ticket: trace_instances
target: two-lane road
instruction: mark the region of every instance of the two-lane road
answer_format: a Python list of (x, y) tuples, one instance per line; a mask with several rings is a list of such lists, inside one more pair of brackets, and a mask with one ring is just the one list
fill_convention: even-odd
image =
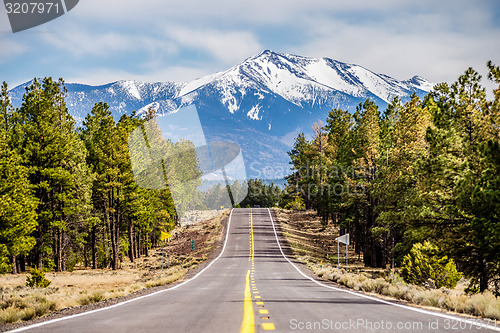
[(461, 332), (493, 331), (493, 327), (477, 326), (460, 318), (392, 303), (319, 283), (291, 263), (283, 254), (269, 209), (234, 209), (231, 214), (224, 249), (219, 257), (192, 279), (169, 289), (105, 308), (22, 328), (37, 332), (237, 332), (249, 332), (270, 330), (284, 332)]

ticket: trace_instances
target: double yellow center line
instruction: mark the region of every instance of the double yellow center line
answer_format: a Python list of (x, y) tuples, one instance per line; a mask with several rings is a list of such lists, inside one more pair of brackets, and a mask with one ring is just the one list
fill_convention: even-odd
[[(244, 296), (244, 312), (243, 319), (240, 331), (242, 333), (251, 333), (255, 332), (255, 327), (254, 312), (252, 300), (252, 292), (256, 301), (256, 303), (259, 309), (259, 314), (263, 314), (267, 315), (260, 318), (263, 320), (269, 320), (268, 310), (264, 309), (264, 305), (255, 283), (254, 270), (255, 272), (254, 261), (254, 243), (253, 220), (252, 210), (250, 210), (249, 218), (250, 250), (249, 261), (251, 261), (251, 270), (248, 270), (246, 276), (246, 280)], [(275, 328), (274, 324), (269, 322), (263, 322), (260, 327), (264, 330), (274, 330)], [(250, 289), (250, 283), (252, 287)]]
[(250, 260), (251, 258), (252, 265), (253, 267), (254, 263), (254, 239), (253, 224), (253, 220), (252, 209), (250, 212), (250, 229), (251, 251), (251, 255), (249, 259)]
[(251, 294), (250, 289), (250, 281), (249, 277), (250, 273), (249, 269), (246, 275), (246, 282), (244, 296), (244, 313), (243, 320), (241, 326), (240, 333), (253, 333), (255, 330), (254, 318), (254, 314)]

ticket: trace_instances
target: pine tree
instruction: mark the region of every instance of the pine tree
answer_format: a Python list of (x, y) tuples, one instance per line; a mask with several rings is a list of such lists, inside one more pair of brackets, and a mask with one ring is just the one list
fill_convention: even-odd
[(495, 192), (491, 186), (495, 184), (497, 175), (495, 155), (497, 151), (495, 147), (494, 132), (491, 128), (491, 121), (496, 117), (491, 106), (495, 104), (486, 102), (484, 89), (479, 82), (481, 78), (474, 70), (469, 69), (450, 88), (445, 84), (440, 85), (427, 101), (433, 117), (434, 129), (429, 129), (426, 138), (429, 143), (429, 153), (422, 159), (421, 168), (423, 176), (419, 183), (422, 199), (421, 218), (432, 223), (428, 228), (428, 235), (440, 239), (444, 250), (453, 256), (466, 275), (472, 278), (471, 288), (476, 286), (480, 292), (487, 289), (491, 280), (495, 277), (498, 260), (498, 247), (493, 236), (498, 225), (495, 219), (495, 203)]
[(24, 94), (22, 106), (19, 110), (21, 127), (23, 134), (20, 144), (24, 164), (28, 169), (29, 179), (34, 188), (36, 196), (40, 203), (37, 209), (38, 221), (38, 226), (35, 234), (37, 242), (33, 253), (35, 262), (39, 268), (46, 266), (50, 268), (54, 265), (57, 270), (64, 270), (65, 256), (64, 250), (67, 243), (67, 233), (68, 221), (80, 214), (83, 207), (86, 196), (81, 190), (80, 182), (85, 182), (80, 175), (75, 175), (75, 170), (85, 170), (85, 151), (80, 143), (74, 127), (74, 121), (67, 109), (64, 100), (65, 90), (63, 81), (55, 82), (50, 78), (46, 78), (40, 83), (35, 79)]
[[(292, 196), (299, 195), (303, 197), (307, 209), (311, 209), (311, 197), (307, 192), (308, 184), (311, 182), (312, 176), (311, 162), (308, 156), (311, 144), (305, 139), (304, 133), (299, 133), (292, 149), (288, 154), (290, 156), (292, 168), (292, 174), (286, 177), (288, 183), (287, 192)], [(250, 182), (249, 185), (249, 190), (250, 188)]]
[(354, 158), (352, 147), (353, 131), (353, 121), (350, 113), (339, 109), (333, 109), (328, 115), (325, 128), (328, 133), (328, 140), (331, 166), (330, 164), (328, 171), (328, 192), (330, 195), (328, 202), (328, 209), (334, 223), (339, 223), (343, 232), (349, 232), (351, 228), (350, 220), (346, 211), (345, 201), (347, 193), (349, 190), (346, 181), (347, 174), (352, 174), (352, 162)]
[[(97, 268), (97, 230), (101, 231), (104, 249), (112, 248), (110, 261), (113, 269), (119, 269), (119, 232), (121, 219), (119, 205), (120, 192), (122, 184), (119, 179), (120, 173), (118, 163), (118, 140), (116, 128), (116, 124), (106, 103), (98, 103), (93, 108), (90, 114), (86, 117), (82, 131), (82, 137), (88, 152), (87, 162), (93, 172), (94, 178), (92, 189), (93, 215), (91, 230), (92, 257), (93, 267)], [(105, 250), (100, 261), (103, 264), (107, 263), (109, 253)]]
[(3, 82), (0, 99), (0, 274), (10, 271), (17, 274), (17, 256), (22, 255), (27, 255), (35, 244), (35, 239), (31, 235), (37, 226), (37, 216), (35, 211), (38, 203), (31, 190), (27, 175), (27, 170), (22, 164), (21, 157), (16, 149), (17, 143), (15, 132), (19, 128), (16, 119), (8, 94), (7, 84)]
[(410, 228), (410, 221), (417, 218), (413, 215), (415, 202), (418, 198), (416, 184), (418, 177), (415, 167), (419, 157), (426, 153), (427, 145), (425, 138), (426, 131), (430, 124), (430, 115), (427, 108), (423, 106), (419, 98), (414, 94), (411, 100), (403, 106), (398, 99), (394, 100), (386, 111), (382, 127), (383, 156), (381, 159), (377, 192), (380, 201), (378, 218), (372, 232), (383, 245), (385, 258), (390, 258), (392, 267), (394, 267), (396, 254), (395, 250), (399, 251), (399, 257), (410, 250), (409, 245), (404, 243), (403, 236)]
[(353, 172), (346, 175), (346, 184), (350, 187), (346, 197), (346, 208), (351, 216), (350, 222), (352, 226), (356, 238), (359, 242), (360, 249), (363, 253), (363, 258), (366, 265), (373, 267), (382, 266), (382, 250), (380, 245), (375, 239), (372, 234), (372, 229), (375, 225), (378, 214), (376, 209), (378, 202), (376, 195), (376, 179), (379, 161), (380, 139), (380, 118), (378, 107), (372, 102), (367, 100), (362, 104), (360, 104), (354, 116), (355, 124), (353, 130), (351, 144), (351, 149), (354, 157), (351, 166)]

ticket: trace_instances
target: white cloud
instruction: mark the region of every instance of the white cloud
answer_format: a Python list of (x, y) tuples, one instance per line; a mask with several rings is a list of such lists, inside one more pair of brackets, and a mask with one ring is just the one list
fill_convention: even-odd
[(83, 57), (87, 55), (98, 55), (96, 56), (108, 55), (110, 52), (128, 50), (134, 47), (134, 41), (126, 36), (115, 32), (108, 32), (91, 34), (81, 29), (73, 28), (67, 28), (55, 33), (49, 33), (43, 34), (44, 39), (49, 43), (74, 56), (78, 56)]
[(500, 62), (500, 42), (496, 36), (500, 35), (500, 29), (491, 29), (472, 33), (456, 31), (453, 26), (454, 19), (448, 18), (442, 18), (438, 15), (430, 14), (423, 14), (414, 17), (400, 18), (401, 22), (370, 21), (359, 24), (338, 19), (334, 20), (329, 18), (317, 19), (308, 18), (311, 24), (315, 23), (314, 27), (309, 32), (309, 41), (300, 46), (295, 48), (295, 52), (315, 57), (328, 57), (347, 62), (359, 64), (373, 71), (386, 74), (399, 79), (407, 79), (416, 74), (421, 75), (432, 81), (440, 82), (445, 81), (454, 81), (467, 67), (471, 66), (478, 70), (484, 68), (486, 61), (490, 59), (498, 63)]
[[(156, 0), (137, 2), (87, 0), (79, 4), (75, 14), (81, 19), (93, 22), (110, 21), (116, 26), (140, 30), (143, 26), (150, 26), (156, 38), (149, 37), (149, 43), (136, 39), (133, 44), (146, 47), (150, 53), (162, 55), (185, 54), (202, 51), (209, 54), (221, 64), (228, 66), (233, 65), (265, 48), (318, 57), (329, 57), (360, 64), (370, 69), (403, 79), (416, 74), (424, 75), (431, 80), (450, 80), (469, 66), (484, 66), (485, 61), (500, 54), (499, 30), (491, 26), (495, 13), (491, 10), (492, 2), (474, 2), (459, 0), (437, 2), (429, 0), (409, 3), (396, 0), (375, 1), (365, 0), (353, 2), (334, 0), (312, 0), (307, 2), (300, 0), (248, 0), (229, 2), (225, 0), (214, 0), (209, 2), (202, 0), (167, 2)], [(287, 46), (277, 37), (267, 39), (267, 31), (286, 31), (289, 26), (291, 33), (298, 31), (306, 37), (284, 36)], [(163, 39), (156, 34), (156, 29), (165, 29), (167, 38)]]
[(18, 42), (13, 41), (11, 38), (7, 38), (0, 35), (0, 64), (6, 63), (27, 50), (28, 48), (27, 46)]
[(254, 35), (248, 32), (242, 31), (234, 31), (204, 30), (193, 29), (177, 27), (171, 27), (166, 29), (166, 35), (181, 46), (196, 50), (200, 50), (208, 53), (221, 62), (228, 64), (236, 64), (244, 59), (257, 53), (261, 50), (261, 46)]
[[(208, 1), (204, 0), (197, 0), (169, 2), (162, 0), (128, 1), (118, 0), (87, 0), (79, 4), (73, 15), (86, 20), (93, 20), (136, 25), (139, 26), (139, 22), (154, 25), (159, 22), (187, 22), (192, 23), (197, 22), (203, 25), (207, 22), (214, 23), (231, 23), (238, 22), (258, 24), (290, 24), (300, 17), (314, 13), (335, 12), (339, 13), (346, 12), (356, 12), (369, 11), (375, 13), (392, 11), (407, 8), (408, 4), (398, 0), (359, 0), (352, 2), (341, 0), (311, 0), (307, 1), (299, 0), (241, 0), (237, 1), (217, 0)], [(423, 1), (428, 6), (436, 6), (430, 0)]]
[(65, 78), (66, 82), (71, 83), (83, 83), (91, 85), (100, 85), (122, 80), (134, 80), (146, 82), (183, 82), (190, 81), (210, 73), (207, 69), (177, 66), (174, 66), (139, 74), (120, 69), (98, 68), (88, 71), (81, 71), (74, 74), (70, 75)]
[[(480, 70), (488, 59), (500, 64), (500, 34), (496, 1), (445, 0), (441, 1), (427, 0), (408, 2), (397, 0), (360, 0), (356, 1), (334, 0), (242, 0), (238, 1), (216, 0), (211, 1), (199, 0), (168, 2), (161, 0), (127, 1), (119, 0), (86, 0), (79, 3), (70, 13), (50, 24), (50, 29), (59, 29), (51, 34), (19, 33), (4, 38), (0, 34), (0, 64), (7, 63), (12, 67), (31, 66), (33, 72), (59, 72), (68, 80), (72, 77), (83, 82), (107, 82), (120, 79), (167, 80), (184, 81), (225, 69), (266, 48), (278, 51), (317, 57), (328, 57), (361, 65), (371, 70), (402, 79), (418, 74), (434, 81), (454, 81), (469, 65)], [(76, 60), (77, 68), (56, 62), (65, 57)], [(24, 53), (34, 60), (29, 64), (17, 62), (15, 58)], [(0, 13), (0, 29), (9, 29), (5, 13)], [(32, 31), (44, 31), (42, 26)]]

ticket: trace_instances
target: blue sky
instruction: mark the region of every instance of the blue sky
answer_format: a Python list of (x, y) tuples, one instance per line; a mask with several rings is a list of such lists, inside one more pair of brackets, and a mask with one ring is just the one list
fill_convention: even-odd
[(453, 81), (470, 65), (484, 75), (487, 59), (500, 65), (500, 0), (387, 1), (283, 0), (233, 0), (187, 0), (183, 1), (159, 0), (126, 1), (122, 0), (80, 0), (79, 4), (67, 14), (46, 24), (15, 34), (11, 32), (5, 8), (0, 8), (0, 81), (6, 81), (11, 88), (32, 78), (45, 76), (62, 77), (68, 82), (102, 84), (123, 79), (150, 81), (189, 81), (204, 75), (227, 69), (265, 49), (314, 57), (326, 57), (363, 66), (375, 72), (387, 74), (397, 79), (406, 79), (418, 74), (434, 82)]

